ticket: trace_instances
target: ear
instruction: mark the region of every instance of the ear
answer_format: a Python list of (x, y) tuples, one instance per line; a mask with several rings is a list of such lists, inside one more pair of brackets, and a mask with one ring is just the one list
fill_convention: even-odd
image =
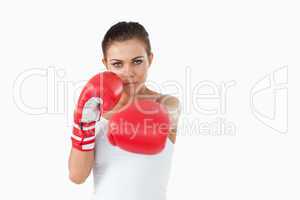
[(149, 67), (152, 63), (153, 59), (154, 56), (152, 52), (148, 55), (149, 63)]
[(108, 70), (107, 63), (105, 58), (102, 58), (102, 62), (106, 69)]

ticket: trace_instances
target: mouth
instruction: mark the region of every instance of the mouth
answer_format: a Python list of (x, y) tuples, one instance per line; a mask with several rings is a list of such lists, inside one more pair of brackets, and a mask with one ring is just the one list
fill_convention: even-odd
[(136, 82), (124, 82), (124, 84), (125, 86), (130, 85), (136, 85), (138, 83)]

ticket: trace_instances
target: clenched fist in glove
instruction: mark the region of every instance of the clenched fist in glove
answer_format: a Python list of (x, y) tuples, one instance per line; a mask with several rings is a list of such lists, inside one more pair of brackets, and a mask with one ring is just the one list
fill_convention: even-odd
[(72, 138), (72, 146), (77, 149), (81, 151), (89, 151), (94, 150), (95, 142), (95, 123), (99, 120), (101, 115), (106, 112), (112, 109), (116, 105), (120, 98), (122, 93), (123, 88), (123, 84), (120, 78), (115, 74), (111, 72), (104, 72), (96, 75), (90, 79), (81, 92), (79, 99), (74, 112), (74, 121)]
[(170, 121), (169, 116), (167, 111), (161, 104), (151, 100), (137, 100), (124, 109), (124, 110), (117, 113), (112, 116), (109, 122), (108, 138), (111, 144), (129, 152), (141, 154), (146, 154), (150, 155), (159, 153), (164, 149), (169, 132), (170, 126)]

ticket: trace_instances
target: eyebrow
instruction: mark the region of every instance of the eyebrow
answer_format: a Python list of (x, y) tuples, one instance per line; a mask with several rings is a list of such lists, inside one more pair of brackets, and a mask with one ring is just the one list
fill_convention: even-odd
[[(133, 58), (130, 60), (134, 60), (138, 58), (143, 58), (143, 56), (138, 56)], [(120, 61), (122, 60), (116, 59), (110, 59), (110, 61)]]
[(138, 58), (143, 58), (143, 56), (138, 56), (132, 59), (133, 60), (134, 60)]

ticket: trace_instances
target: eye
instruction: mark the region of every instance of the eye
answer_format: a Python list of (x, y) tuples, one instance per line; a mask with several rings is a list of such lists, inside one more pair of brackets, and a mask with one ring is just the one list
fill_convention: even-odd
[(121, 68), (122, 66), (121, 62), (115, 62), (117, 63), (112, 63), (113, 67), (117, 68)]
[(137, 65), (141, 64), (143, 61), (144, 60), (137, 59), (139, 60), (134, 60), (133, 63)]

